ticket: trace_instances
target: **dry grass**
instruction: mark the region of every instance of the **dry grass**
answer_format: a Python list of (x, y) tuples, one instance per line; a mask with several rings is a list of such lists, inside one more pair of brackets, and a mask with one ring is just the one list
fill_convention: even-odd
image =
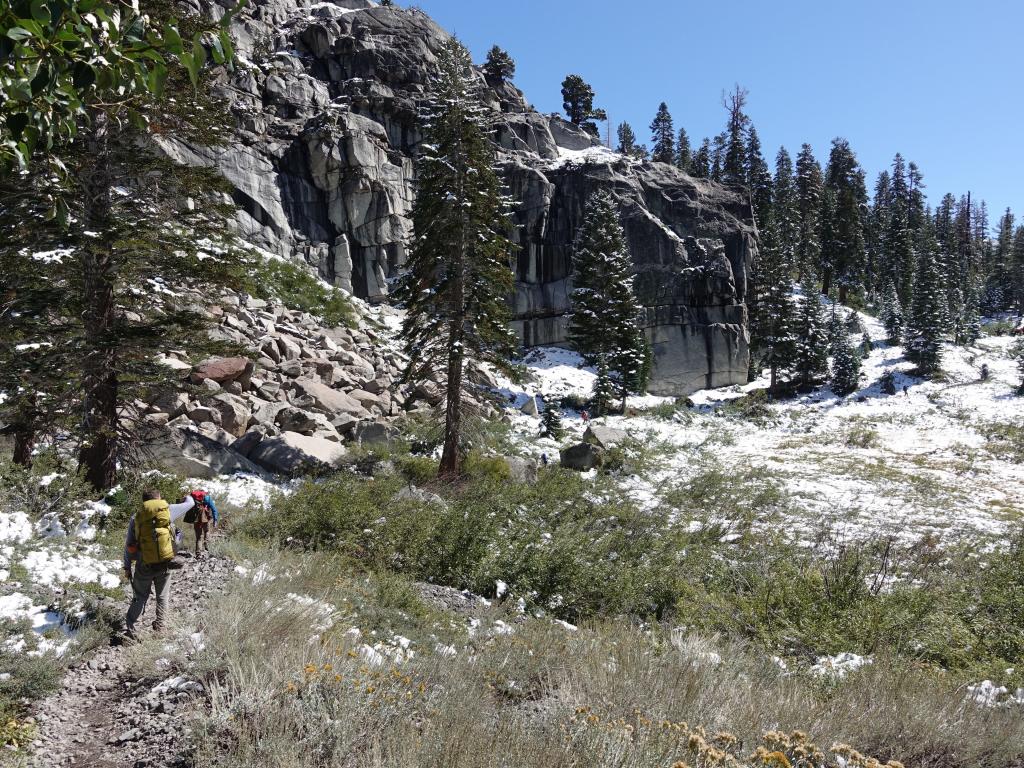
[[(543, 619), (516, 620), (501, 607), (481, 608), (476, 634), (466, 633), (466, 620), (422, 605), (410, 585), (338, 575), (335, 559), (308, 556), (276, 560), (267, 567), (277, 576), (256, 584), (243, 578), (211, 608), (204, 620), (205, 650), (174, 660), (189, 674), (203, 678), (212, 695), (209, 710), (196, 716), (195, 759), (197, 765), (281, 768), (320, 766), (444, 766), (454, 768), (485, 766), (609, 766), (740, 765), (836, 765), (833, 744), (846, 742), (882, 760), (898, 759), (908, 766), (1012, 766), (1024, 756), (1024, 723), (1019, 712), (981, 709), (965, 702), (964, 691), (938, 673), (912, 669), (904, 661), (881, 659), (833, 685), (786, 672), (749, 646), (610, 620), (571, 630)], [(413, 658), (374, 665), (362, 645), (385, 644), (397, 634), (412, 639)], [(765, 732), (804, 730), (822, 749), (817, 761), (809, 743), (776, 733), (766, 744)], [(329, 617), (294, 598), (300, 594), (334, 606)], [(493, 630), (499, 617), (516, 627), (510, 635)], [(457, 646), (457, 655), (449, 657), (435, 651), (439, 643)], [(847, 765), (871, 765), (847, 754)]]

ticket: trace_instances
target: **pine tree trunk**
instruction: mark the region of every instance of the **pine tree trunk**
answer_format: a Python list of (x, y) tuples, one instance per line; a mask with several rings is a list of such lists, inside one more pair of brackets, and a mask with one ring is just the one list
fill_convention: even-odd
[(33, 394), (24, 408), (18, 414), (14, 423), (9, 427), (14, 436), (14, 443), (12, 459), (13, 463), (26, 469), (32, 469), (32, 453), (36, 445), (38, 412), (36, 396)]
[(15, 428), (14, 435), (14, 447), (12, 459), (13, 463), (27, 469), (31, 469), (32, 465), (32, 451), (34, 450), (36, 434), (30, 425), (19, 425)]
[(458, 476), (460, 472), (461, 395), (462, 391), (463, 356), (461, 352), (451, 351), (449, 357), (449, 361), (447, 374), (448, 382), (448, 387), (446, 395), (446, 411), (445, 436), (442, 455), (439, 470), (439, 477), (451, 479)]
[[(84, 306), (84, 340), (87, 351), (83, 363), (82, 446), (79, 453), (79, 468), (84, 471), (84, 479), (99, 491), (116, 485), (118, 377), (116, 369), (117, 349), (112, 337), (116, 318), (114, 294), (114, 266), (108, 243), (99, 238), (89, 238), (82, 251), (81, 262)], [(103, 128), (95, 128), (87, 144), (89, 152), (80, 169), (79, 179), (84, 195), (84, 222), (88, 230), (101, 233), (109, 231), (110, 189), (111, 178), (104, 137), (98, 134)], [(101, 122), (97, 118), (92, 124), (96, 126)]]
[(465, 313), (465, 262), (467, 249), (465, 241), (466, 223), (464, 219), (462, 229), (462, 240), (453, 259), (452, 269), (453, 281), (451, 301), (454, 315), (449, 325), (445, 436), (439, 471), (439, 477), (450, 479), (458, 477), (460, 470), (461, 405), (462, 385), (465, 352), (464, 343)]

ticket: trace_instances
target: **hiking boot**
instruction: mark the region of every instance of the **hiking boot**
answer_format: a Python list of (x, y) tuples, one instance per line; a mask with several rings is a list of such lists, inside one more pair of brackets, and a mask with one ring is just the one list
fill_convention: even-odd
[(135, 631), (131, 629), (125, 629), (115, 636), (119, 643), (124, 645), (138, 643), (139, 639)]

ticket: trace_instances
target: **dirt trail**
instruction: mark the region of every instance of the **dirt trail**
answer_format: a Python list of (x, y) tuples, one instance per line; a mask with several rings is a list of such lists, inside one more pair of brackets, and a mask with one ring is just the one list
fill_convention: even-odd
[[(55, 766), (78, 768), (165, 768), (188, 765), (181, 755), (185, 740), (188, 703), (200, 693), (182, 690), (154, 693), (152, 681), (134, 680), (127, 666), (125, 646), (112, 645), (102, 648), (89, 659), (68, 670), (60, 690), (37, 704), (33, 713), (39, 725), (41, 745), (36, 748), (30, 765), (40, 768)], [(232, 562), (222, 558), (214, 557), (200, 560), (188, 559), (184, 568), (172, 574), (171, 619), (193, 616), (201, 610), (211, 594), (221, 590), (230, 577)], [(144, 637), (155, 615), (155, 601), (151, 598), (138, 627)]]

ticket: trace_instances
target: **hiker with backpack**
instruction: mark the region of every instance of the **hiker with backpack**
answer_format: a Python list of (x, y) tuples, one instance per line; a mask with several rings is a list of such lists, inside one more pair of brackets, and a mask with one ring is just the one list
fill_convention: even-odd
[(125, 543), (123, 562), (124, 572), (132, 587), (133, 597), (126, 616), (126, 637), (135, 639), (135, 624), (144, 611), (151, 592), (156, 591), (156, 617), (152, 627), (156, 631), (161, 631), (168, 610), (170, 593), (170, 572), (174, 567), (175, 554), (173, 524), (183, 518), (196, 504), (195, 500), (190, 494), (180, 503), (169, 505), (157, 490), (145, 490), (142, 495), (142, 506), (129, 520)]
[(184, 515), (183, 522), (187, 524), (191, 523), (194, 527), (195, 539), (195, 557), (199, 558), (201, 544), (209, 556), (208, 536), (211, 523), (215, 529), (219, 520), (219, 513), (213, 500), (207, 491), (199, 490), (191, 491), (189, 495), (195, 502), (195, 506)]

